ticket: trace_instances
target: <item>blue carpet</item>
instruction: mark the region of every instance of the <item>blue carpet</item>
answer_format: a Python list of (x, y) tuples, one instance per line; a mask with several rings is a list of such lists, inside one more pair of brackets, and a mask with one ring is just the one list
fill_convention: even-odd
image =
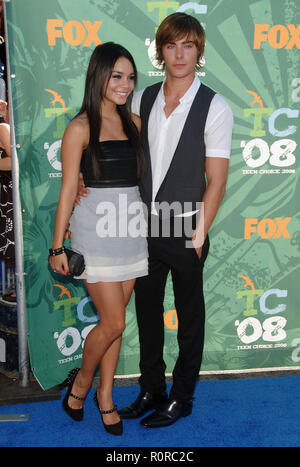
[[(124, 434), (120, 437), (114, 437), (106, 433), (93, 401), (93, 388), (90, 392), (85, 404), (85, 416), (83, 421), (79, 423), (74, 422), (61, 410), (61, 401), (38, 402), (23, 404), (0, 406), (0, 414), (29, 414), (29, 422), (0, 422), (0, 447), (7, 447), (101, 447), (193, 447), (300, 447), (300, 399), (299, 394), (300, 376), (277, 377), (231, 380), (203, 381), (198, 383), (195, 394), (194, 409), (190, 416), (179, 420), (176, 424), (166, 428), (146, 429), (141, 426), (138, 420), (124, 420)], [(136, 399), (139, 390), (138, 386), (116, 386), (114, 390), (114, 399), (120, 408)]]

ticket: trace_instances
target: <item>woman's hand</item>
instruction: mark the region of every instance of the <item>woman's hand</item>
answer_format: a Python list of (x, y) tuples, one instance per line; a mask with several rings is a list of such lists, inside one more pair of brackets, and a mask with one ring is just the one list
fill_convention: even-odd
[(54, 272), (65, 275), (70, 275), (69, 270), (67, 257), (65, 253), (63, 253), (58, 255), (52, 256), (50, 256), (49, 261), (50, 266)]
[(75, 202), (78, 205), (80, 205), (80, 198), (82, 197), (86, 197), (90, 192), (90, 190), (85, 187), (84, 180), (81, 172), (79, 175), (79, 176), (77, 192)]

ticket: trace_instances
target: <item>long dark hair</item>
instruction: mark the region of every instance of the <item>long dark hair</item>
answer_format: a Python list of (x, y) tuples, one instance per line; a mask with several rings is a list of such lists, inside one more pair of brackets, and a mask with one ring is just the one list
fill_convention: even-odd
[[(134, 71), (134, 82), (137, 83), (137, 69), (133, 58), (129, 51), (122, 46), (109, 41), (107, 43), (99, 45), (95, 48), (90, 59), (85, 82), (85, 90), (82, 105), (78, 115), (86, 112), (89, 124), (90, 132), (90, 137), (88, 146), (85, 151), (87, 159), (91, 161), (94, 175), (99, 178), (100, 172), (99, 160), (96, 155), (99, 153), (99, 138), (101, 126), (101, 116), (100, 105), (105, 93), (105, 85), (110, 79), (116, 61), (121, 57), (127, 58), (132, 64)], [(131, 109), (132, 93), (124, 105), (117, 105), (117, 110), (120, 116), (124, 131), (135, 151), (137, 156), (137, 173), (139, 178), (144, 174), (145, 166), (142, 148), (138, 131), (131, 117)]]

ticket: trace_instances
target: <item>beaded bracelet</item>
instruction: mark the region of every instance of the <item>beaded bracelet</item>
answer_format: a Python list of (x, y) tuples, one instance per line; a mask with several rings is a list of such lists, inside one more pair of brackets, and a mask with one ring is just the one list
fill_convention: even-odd
[(62, 248), (54, 249), (50, 248), (49, 250), (49, 254), (50, 256), (54, 256), (59, 255), (65, 252), (65, 248), (64, 247), (60, 247)]

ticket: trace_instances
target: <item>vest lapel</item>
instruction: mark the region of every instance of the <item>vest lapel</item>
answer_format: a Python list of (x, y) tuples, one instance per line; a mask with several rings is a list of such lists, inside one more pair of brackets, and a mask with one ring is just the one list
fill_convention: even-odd
[(152, 200), (152, 188), (153, 186), (152, 169), (149, 144), (148, 133), (148, 126), (150, 113), (160, 89), (162, 85), (162, 81), (145, 89), (142, 98), (140, 110), (140, 114), (142, 121), (141, 137), (143, 145), (146, 165), (146, 174), (144, 178), (141, 182), (141, 189), (144, 194), (144, 188), (149, 194)]
[(161, 184), (156, 196), (158, 195), (163, 186), (165, 182), (172, 165), (175, 163), (176, 157), (180, 157), (177, 155), (184, 153), (184, 148), (186, 140), (186, 136), (189, 129), (193, 121), (199, 112), (199, 106), (201, 99), (201, 93), (203, 84), (202, 83), (195, 96), (189, 112), (184, 125), (175, 151), (167, 169), (166, 169), (164, 177), (162, 180)]

